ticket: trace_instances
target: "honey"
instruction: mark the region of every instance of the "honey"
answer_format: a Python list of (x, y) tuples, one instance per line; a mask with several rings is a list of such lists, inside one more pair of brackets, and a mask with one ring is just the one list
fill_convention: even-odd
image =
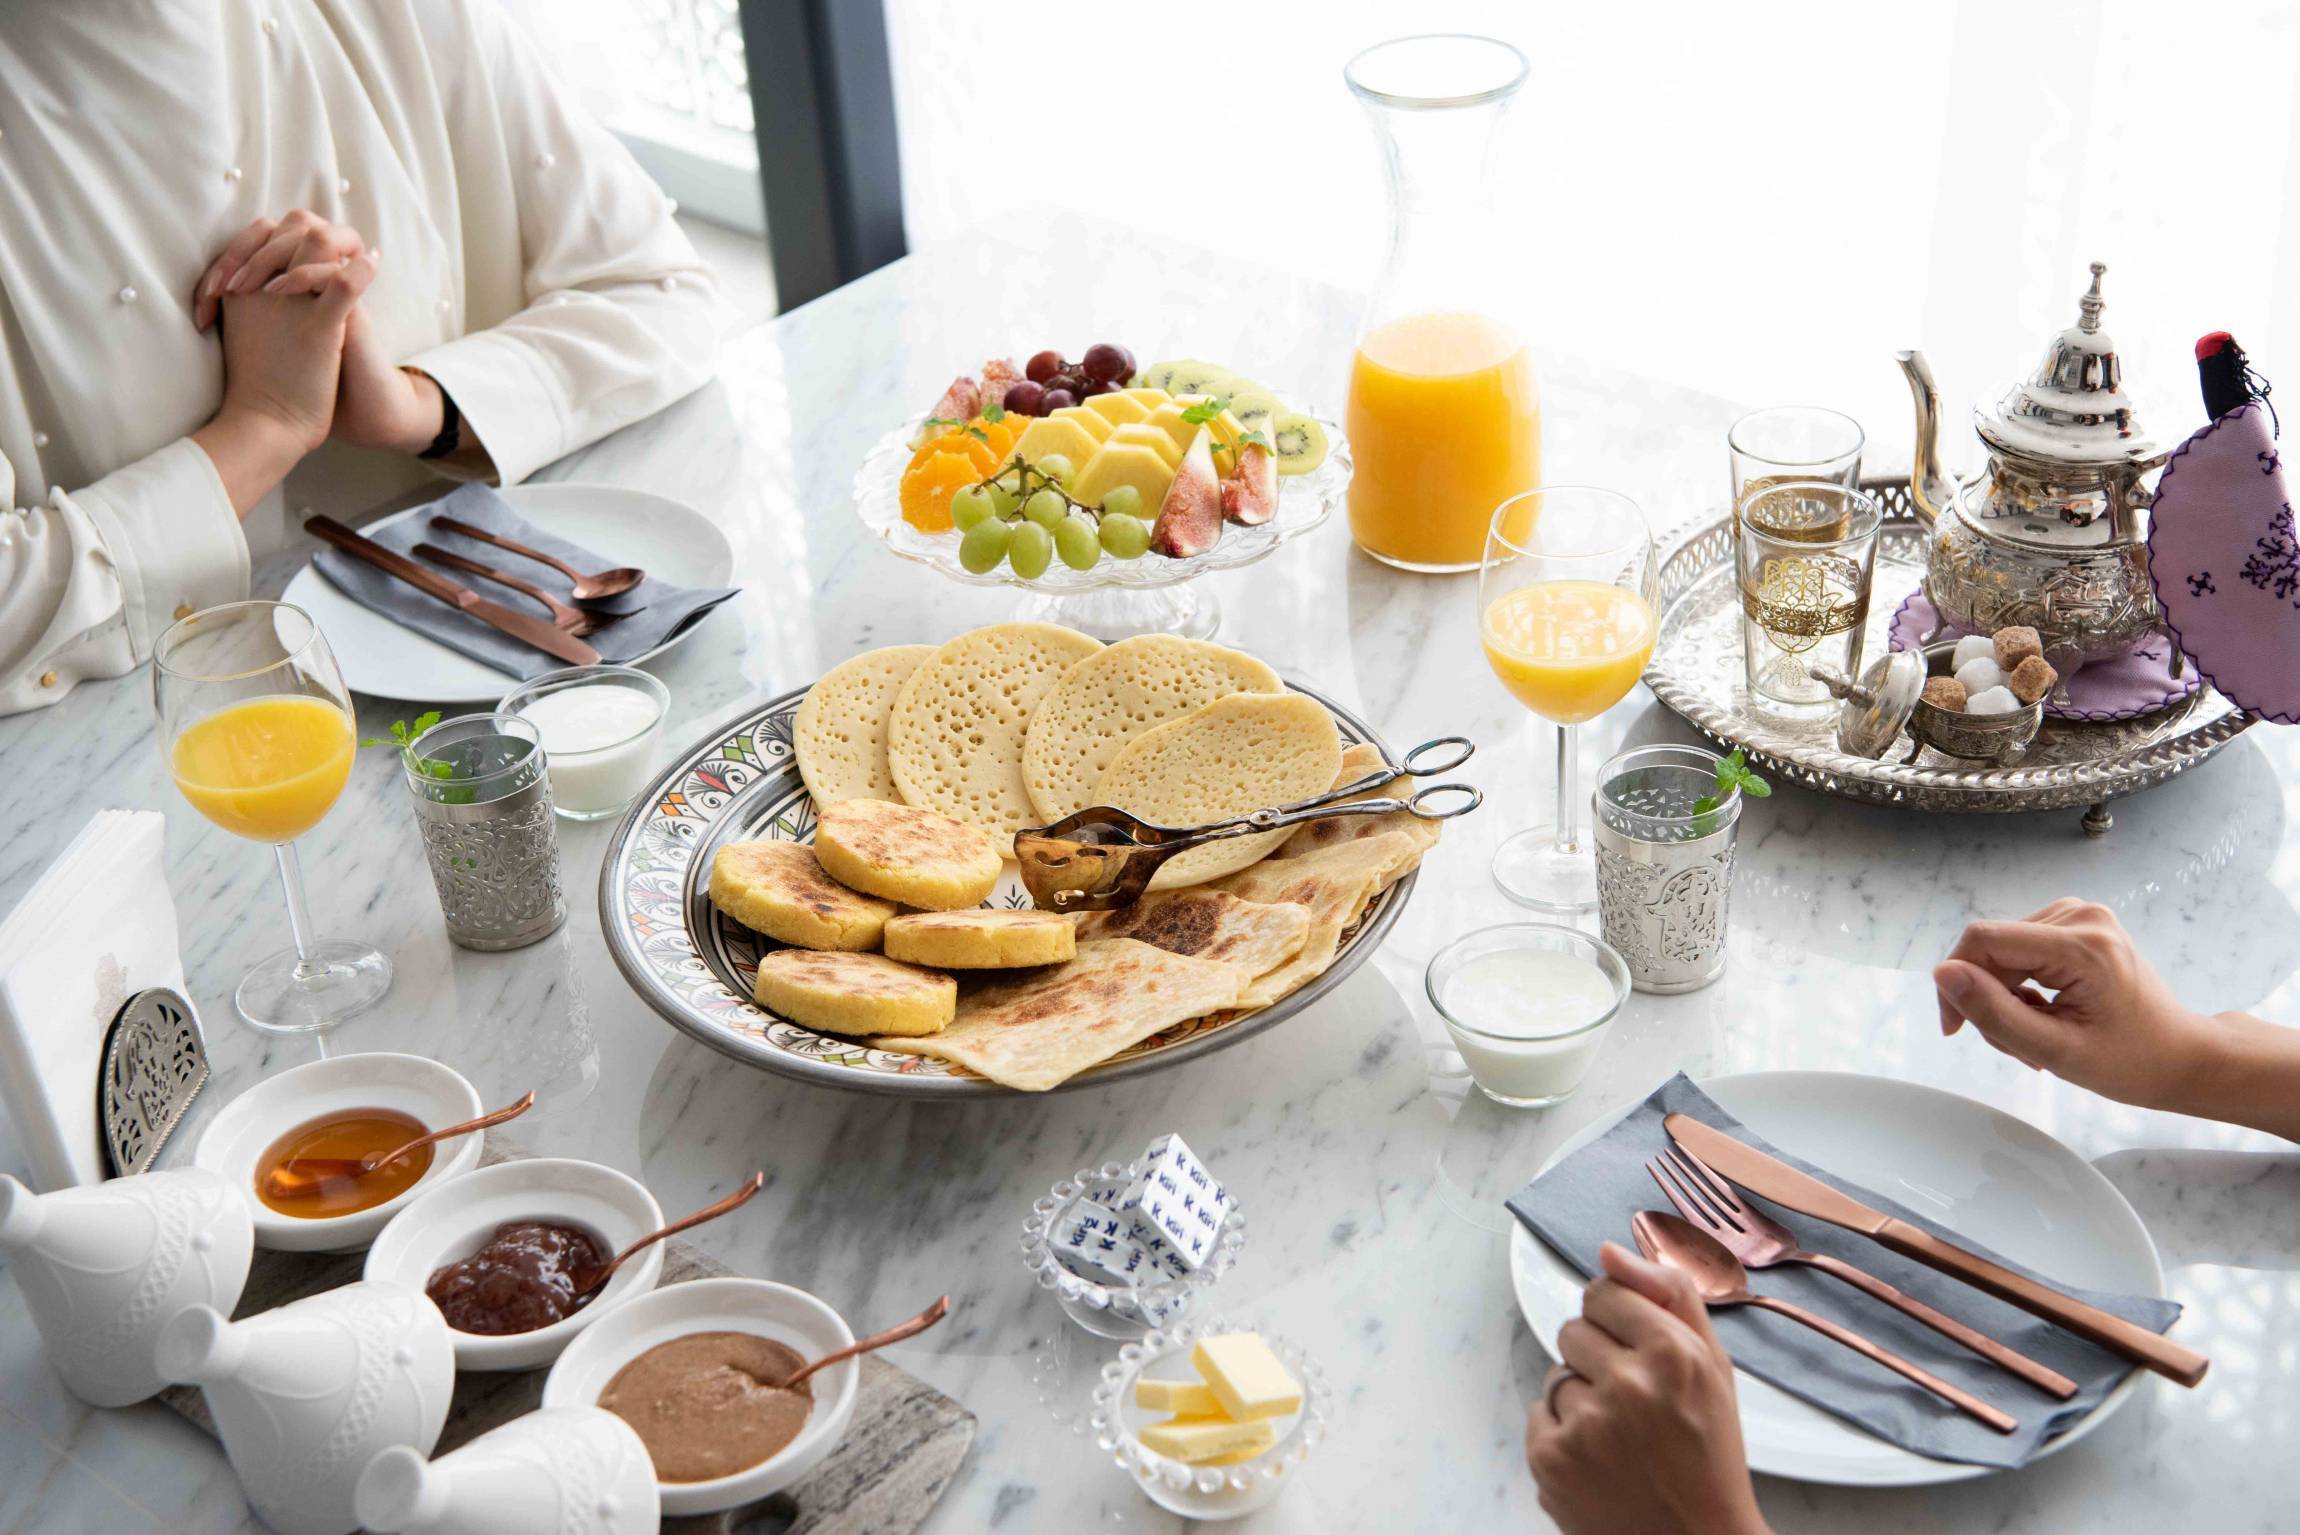
[(392, 1152), (431, 1128), (407, 1113), (383, 1108), (361, 1108), (334, 1112), (305, 1122), (275, 1140), (257, 1161), (254, 1174), (255, 1192), (266, 1208), (288, 1217), (318, 1219), (353, 1214), (384, 1204), (419, 1181), (432, 1165), (435, 1149), (430, 1143), (369, 1172), (320, 1177), (314, 1193), (293, 1197), (274, 1197), (269, 1187), (274, 1173), (287, 1163), (301, 1159), (334, 1159), (349, 1163)]

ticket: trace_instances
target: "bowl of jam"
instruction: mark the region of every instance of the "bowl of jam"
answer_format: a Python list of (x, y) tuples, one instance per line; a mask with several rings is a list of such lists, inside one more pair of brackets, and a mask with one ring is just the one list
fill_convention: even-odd
[(481, 1154), (483, 1131), (428, 1146), (355, 1177), (332, 1178), (302, 1197), (277, 1197), (266, 1187), (272, 1173), (296, 1158), (354, 1159), (384, 1156), (434, 1128), (465, 1122), (486, 1112), (476, 1089), (459, 1072), (427, 1057), (376, 1052), (331, 1057), (292, 1068), (256, 1084), (218, 1110), (191, 1154), (193, 1165), (218, 1172), (240, 1190), (252, 1213), (256, 1246), (273, 1250), (351, 1252), (366, 1247), (407, 1204), (475, 1167)]
[(532, 1369), (547, 1365), (581, 1332), (621, 1305), (655, 1288), (666, 1248), (660, 1242), (642, 1250), (593, 1293), (579, 1292), (578, 1275), (665, 1224), (658, 1203), (640, 1182), (612, 1168), (580, 1159), (538, 1158), (499, 1162), (442, 1185), (404, 1208), (376, 1238), (368, 1253), (363, 1278), (401, 1282), (425, 1290), (447, 1321), (459, 1371)]
[(747, 1278), (713, 1278), (668, 1284), (621, 1307), (567, 1345), (545, 1381), (542, 1406), (597, 1406), (623, 1417), (637, 1431), (655, 1466), (664, 1516), (709, 1514), (765, 1498), (802, 1478), (835, 1448), (851, 1423), (859, 1387), (860, 1360), (844, 1359), (789, 1389), (778, 1384), (799, 1366), (855, 1342), (846, 1322), (822, 1300), (789, 1286)]

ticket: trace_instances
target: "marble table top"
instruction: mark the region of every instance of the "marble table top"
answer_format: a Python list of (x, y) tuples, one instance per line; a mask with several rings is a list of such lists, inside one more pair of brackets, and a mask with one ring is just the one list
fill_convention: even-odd
[[(2067, 892), (2111, 904), (2192, 1004), (2300, 1023), (2300, 737), (2263, 726), (2187, 777), (2117, 805), (2113, 834), (2087, 841), (2073, 812), (2016, 818), (1924, 818), (1786, 789), (1748, 806), (1734, 879), (1729, 971), (1705, 992), (1633, 999), (1578, 1097), (1546, 1113), (1507, 1112), (1473, 1094), (1420, 994), (1422, 966), (1450, 934), (1517, 915), (1487, 880), (1490, 845), (1541, 814), (1547, 749), (1477, 655), (1469, 578), (1406, 578), (1354, 553), (1339, 520), (1260, 566), (1217, 579), (1231, 639), (1337, 696), (1401, 742), (1457, 731), (1479, 738), (1487, 808), (1448, 834), (1386, 947), (1314, 1011), (1234, 1049), (1146, 1079), (1043, 1099), (911, 1104), (816, 1089), (743, 1068), (673, 1031), (628, 990), (604, 952), (592, 893), (608, 833), (561, 824), (571, 919), (557, 936), (515, 954), (469, 954), (447, 944), (400, 782), (378, 754), (302, 849), (319, 928), (385, 944), (399, 962), (393, 994), (324, 1048), (426, 1052), (469, 1074), (490, 1103), (542, 1088), (519, 1137), (538, 1153), (587, 1155), (643, 1176), (668, 1210), (697, 1207), (763, 1167), (766, 1194), (695, 1240), (734, 1269), (807, 1287), (868, 1327), (950, 1291), (953, 1320), (893, 1357), (980, 1415), (976, 1452), (926, 1528), (932, 1531), (1180, 1530), (1093, 1447), (1083, 1419), (1105, 1345), (1073, 1329), (1024, 1275), (1015, 1236), (1031, 1201), (1064, 1174), (1178, 1129), (1256, 1208), (1251, 1241), (1217, 1294), (1223, 1312), (1287, 1332), (1323, 1360), (1339, 1392), (1335, 1437), (1253, 1530), (1548, 1530), (1520, 1455), (1524, 1413), (1548, 1364), (1510, 1298), (1503, 1197), (1576, 1129), (1635, 1100), (1667, 1074), (1797, 1067), (1883, 1073), (1964, 1093), (2020, 1115), (2091, 1157), (2146, 1218), (2187, 1315), (2180, 1336), (2216, 1360), (2201, 1391), (2150, 1380), (2100, 1433), (2024, 1471), (1921, 1492), (1851, 1491), (1762, 1479), (1760, 1500), (1780, 1532), (2155, 1531), (2177, 1523), (2242, 1535), (2285, 1522), (2281, 1456), (2300, 1433), (2300, 1153), (2265, 1136), (2107, 1103), (1937, 1029), (1926, 972), (1970, 916), (2021, 912)], [(1053, 217), (919, 254), (726, 344), (717, 383), (547, 471), (547, 477), (628, 484), (684, 500), (719, 520), (736, 544), (744, 591), (661, 663), (680, 739), (867, 646), (934, 640), (1013, 611), (1013, 594), (964, 588), (885, 553), (851, 515), (848, 478), (867, 444), (985, 354), (1119, 339), (1143, 356), (1208, 353), (1310, 401), (1340, 401), (1356, 301), (1228, 256)], [(232, 1022), (229, 990), (250, 962), (287, 941), (270, 859), (203, 822), (170, 787), (152, 743), (146, 678), (83, 685), (57, 709), (0, 722), (0, 910), (99, 806), (162, 809), (191, 988), (205, 1013), (216, 1079), (168, 1151), (180, 1158), (219, 1102), (321, 1047), (267, 1039)], [(250, 1521), (222, 1455), (160, 1407), (91, 1412), (46, 1370), (13, 1281), (0, 1273), (0, 1531), (236, 1531)], [(1549, 479), (1620, 487), (1666, 527), (1719, 504), (1733, 404), (1586, 360), (1541, 355)], [(1589, 733), (1588, 758), (1626, 738), (1690, 738), (1642, 689)], [(367, 734), (411, 710), (366, 701)], [(257, 591), (278, 592), (293, 561), (260, 569)]]

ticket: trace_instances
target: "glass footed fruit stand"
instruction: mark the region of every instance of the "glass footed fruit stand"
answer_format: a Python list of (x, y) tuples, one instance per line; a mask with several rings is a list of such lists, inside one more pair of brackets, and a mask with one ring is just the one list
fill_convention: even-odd
[[(1196, 578), (1255, 564), (1287, 542), (1318, 527), (1341, 506), (1350, 482), (1353, 458), (1340, 426), (1320, 412), (1293, 406), (1318, 420), (1329, 444), (1325, 460), (1308, 473), (1279, 477), (1276, 514), (1254, 526), (1225, 522), (1217, 540), (1203, 552), (1179, 559), (1148, 551), (1128, 560), (1107, 553), (1089, 569), (1076, 569), (1056, 558), (1038, 577), (1025, 578), (1004, 562), (985, 572), (970, 571), (960, 560), (961, 535), (957, 531), (926, 533), (903, 518), (900, 496), (901, 478), (912, 457), (912, 440), (929, 418), (921, 412), (880, 438), (863, 460), (854, 480), (855, 509), (866, 527), (898, 556), (933, 567), (951, 579), (978, 586), (1012, 586), (1025, 593), (1017, 618), (1058, 623), (1108, 641), (1142, 633), (1170, 633), (1193, 638), (1209, 638), (1220, 626), (1220, 604)], [(1157, 508), (1148, 508), (1143, 520), (1153, 520)]]

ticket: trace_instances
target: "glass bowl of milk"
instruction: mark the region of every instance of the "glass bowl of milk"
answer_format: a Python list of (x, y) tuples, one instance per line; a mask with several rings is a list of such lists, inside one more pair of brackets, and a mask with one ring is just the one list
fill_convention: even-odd
[(1544, 923), (1510, 923), (1479, 929), (1455, 941), (1432, 958), (1426, 973), (1427, 994), (1482, 1093), (1507, 1107), (1544, 1107), (1564, 1100), (1580, 1085), (1631, 988), (1628, 967), (1618, 953), (1600, 939), (1569, 927)]
[(574, 821), (592, 821), (620, 815), (652, 779), (669, 700), (668, 688), (651, 673), (629, 666), (593, 665), (550, 672), (534, 678), (503, 697), (498, 712), (522, 716), (536, 728), (545, 751), (554, 804), (558, 814)]

